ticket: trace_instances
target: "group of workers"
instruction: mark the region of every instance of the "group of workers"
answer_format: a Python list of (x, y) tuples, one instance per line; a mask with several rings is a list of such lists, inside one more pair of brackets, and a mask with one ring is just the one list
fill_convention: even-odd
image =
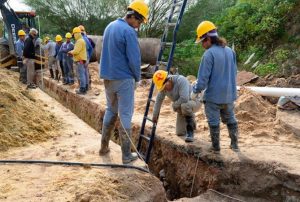
[[(208, 122), (212, 145), (210, 150), (215, 153), (220, 153), (220, 118), (227, 126), (231, 142), (230, 147), (234, 152), (239, 152), (238, 141), (238, 126), (234, 111), (234, 102), (237, 98), (236, 85), (237, 64), (235, 52), (226, 45), (226, 40), (219, 37), (216, 26), (211, 21), (202, 21), (197, 28), (197, 36), (196, 43), (201, 43), (205, 51), (200, 64), (196, 83), (190, 84), (186, 77), (179, 75), (170, 75), (166, 70), (159, 70), (154, 73), (153, 77), (153, 81), (158, 91), (154, 107), (152, 120), (155, 124), (158, 121), (160, 109), (165, 96), (169, 97), (173, 102), (172, 107), (177, 114), (176, 133), (179, 136), (185, 135), (185, 142), (194, 142), (194, 130), (196, 129), (195, 112), (200, 108), (202, 101), (205, 106), (205, 112)], [(134, 110), (134, 92), (141, 78), (141, 55), (136, 31), (142, 23), (147, 23), (149, 9), (146, 3), (140, 0), (135, 0), (128, 7), (127, 12), (124, 18), (120, 18), (110, 23), (104, 31), (102, 53), (100, 63), (100, 78), (104, 79), (104, 83), (106, 96), (106, 109), (102, 126), (102, 130), (101, 147), (99, 151), (99, 155), (106, 155), (109, 151), (109, 141), (114, 129), (118, 115), (120, 119), (120, 124), (118, 129), (121, 142), (122, 158), (123, 163), (128, 163), (137, 159), (138, 157), (136, 153), (131, 151), (130, 139), (132, 134), (131, 129), (131, 123)]]
[[(197, 38), (196, 43), (201, 43), (202, 47), (206, 50), (202, 58), (199, 68), (197, 80), (194, 84), (190, 84), (186, 77), (179, 75), (172, 75), (164, 70), (157, 70), (153, 76), (153, 81), (156, 86), (158, 93), (154, 107), (152, 121), (156, 124), (159, 118), (159, 112), (165, 96), (169, 97), (172, 101), (172, 109), (177, 113), (176, 134), (180, 136), (185, 136), (185, 142), (194, 142), (194, 130), (196, 129), (195, 112), (199, 110), (202, 102), (205, 106), (205, 112), (208, 122), (212, 145), (211, 150), (216, 153), (220, 153), (220, 118), (227, 126), (231, 142), (230, 148), (234, 151), (239, 151), (238, 142), (238, 127), (234, 112), (234, 102), (237, 98), (236, 83), (237, 64), (235, 52), (227, 46), (225, 39), (219, 37), (216, 26), (211, 21), (202, 21), (197, 28)], [(100, 155), (105, 155), (110, 151), (109, 142), (114, 130), (118, 115), (120, 119), (119, 133), (121, 144), (122, 160), (125, 165), (138, 158), (137, 154), (131, 151), (131, 123), (134, 110), (134, 98), (135, 90), (141, 78), (141, 54), (136, 30), (140, 27), (142, 23), (147, 23), (149, 10), (147, 4), (141, 0), (135, 0), (128, 6), (126, 16), (112, 22), (105, 28), (100, 63), (100, 78), (104, 80), (106, 99), (106, 109), (102, 125), (102, 133)], [(87, 37), (83, 26), (73, 28), (73, 33), (65, 34), (66, 42), (62, 43), (62, 37), (57, 35), (54, 42), (47, 37), (45, 39), (43, 49), (48, 51), (50, 78), (59, 79), (59, 65), (64, 79), (64, 84), (74, 84), (73, 63), (75, 66), (81, 88), (77, 89), (77, 94), (85, 94), (89, 87), (89, 76), (87, 66), (91, 57), (93, 49), (90, 41)], [(18, 61), (20, 65), (21, 81), (24, 82), (25, 74), (24, 65), (27, 70), (27, 83), (29, 88), (34, 88), (33, 78), (34, 70), (34, 40), (38, 33), (36, 29), (31, 29), (25, 41), (25, 32), (20, 30), (17, 45)], [(72, 35), (76, 41), (74, 45), (71, 41)]]
[[(20, 70), (20, 81), (25, 84), (27, 84), (27, 88), (36, 88), (36, 84), (34, 83), (35, 69), (35, 63), (34, 63), (36, 51), (38, 44), (43, 51), (47, 51), (48, 61), (48, 67), (50, 74), (50, 78), (55, 79), (59, 81), (62, 75), (63, 85), (74, 85), (74, 74), (75, 76), (73, 65), (75, 68), (77, 77), (80, 87), (76, 92), (78, 94), (85, 94), (90, 87), (90, 75), (88, 69), (88, 64), (92, 55), (95, 45), (91, 39), (87, 37), (84, 26), (81, 25), (74, 28), (72, 34), (68, 32), (65, 36), (66, 40), (64, 43), (62, 35), (56, 35), (55, 42), (48, 37), (44, 37), (44, 45), (39, 44), (38, 32), (35, 28), (30, 29), (28, 37), (23, 29), (18, 31), (19, 40), (16, 43), (17, 63)], [(75, 45), (71, 40), (74, 35)]]

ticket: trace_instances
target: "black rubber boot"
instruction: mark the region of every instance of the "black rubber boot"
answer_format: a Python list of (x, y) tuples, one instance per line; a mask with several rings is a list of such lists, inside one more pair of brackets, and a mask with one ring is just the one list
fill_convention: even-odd
[(193, 142), (194, 140), (194, 121), (192, 116), (187, 116), (185, 117), (187, 126), (186, 127), (187, 132), (186, 135), (185, 142)]
[(125, 129), (125, 132), (123, 128), (121, 129), (119, 129), (119, 133), (121, 142), (122, 158), (122, 160), (123, 164), (127, 164), (137, 159), (138, 157), (137, 153), (133, 152), (132, 154), (131, 151), (131, 143), (129, 138), (131, 137), (131, 129)]
[(53, 69), (49, 69), (50, 73), (50, 78), (54, 79), (54, 74)]
[(110, 151), (109, 146), (109, 142), (112, 134), (113, 134), (115, 123), (117, 119), (117, 115), (116, 117), (113, 117), (108, 125), (103, 125), (102, 132), (101, 143), (101, 147), (99, 151), (99, 155), (104, 155), (108, 153)]
[(220, 133), (220, 127), (218, 126), (209, 126), (210, 130), (210, 134), (211, 138), (212, 146), (210, 150), (216, 153), (220, 153), (220, 143), (219, 139)]
[(59, 81), (59, 71), (57, 70), (55, 70), (55, 80)]
[(238, 124), (236, 123), (232, 123), (234, 124), (227, 124), (227, 126), (230, 138), (231, 138), (231, 143), (230, 147), (233, 151), (237, 152), (239, 151), (238, 142)]

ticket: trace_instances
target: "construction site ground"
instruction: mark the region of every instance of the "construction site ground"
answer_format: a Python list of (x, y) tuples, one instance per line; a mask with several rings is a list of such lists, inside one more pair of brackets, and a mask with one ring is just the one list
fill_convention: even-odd
[[(194, 143), (184, 143), (184, 137), (175, 136), (176, 115), (172, 110), (170, 100), (165, 100), (161, 111), (151, 160), (149, 165), (151, 170), (163, 183), (168, 199), (178, 199), (184, 197), (194, 197), (204, 193), (193, 201), (201, 201), (218, 200), (217, 194), (208, 190), (217, 190), (246, 201), (280, 201), (284, 200), (295, 201), (300, 201), (300, 138), (298, 133), (290, 128), (294, 125), (298, 125), (299, 112), (295, 112), (294, 123), (287, 124), (278, 117), (276, 107), (263, 98), (243, 88), (239, 93), (239, 97), (236, 103), (236, 115), (239, 122), (240, 134), (239, 143), (241, 151), (237, 154), (229, 149), (230, 139), (225, 125), (221, 124), (221, 155), (216, 155), (209, 152), (210, 140), (208, 127), (203, 109), (196, 113), (197, 126)], [(106, 104), (103, 82), (99, 77), (97, 63), (92, 63), (89, 67), (92, 77), (92, 89), (84, 96), (74, 94), (78, 85), (66, 86), (45, 77), (43, 85), (44, 91), (66, 106), (69, 110), (58, 105), (53, 106), (50, 98), (46, 96), (41, 96), (42, 92), (34, 89), (33, 94), (46, 103), (45, 107), (47, 111), (54, 113), (62, 123), (58, 137), (52, 137), (46, 142), (22, 148), (13, 148), (0, 154), (1, 158), (12, 159), (38, 159), (92, 162), (100, 162), (104, 160), (97, 155), (99, 147), (99, 132)], [(5, 176), (12, 185), (1, 180), (0, 184), (1, 190), (7, 190), (6, 192), (0, 191), (0, 197), (16, 197), (18, 183), (28, 183), (28, 185), (22, 186), (23, 191), (29, 186), (44, 187), (44, 195), (23, 192), (32, 197), (50, 197), (51, 193), (58, 197), (70, 197), (69, 200), (76, 200), (82, 197), (106, 197), (110, 200), (120, 199), (128, 200), (137, 197), (135, 190), (140, 194), (151, 197), (149, 193), (161, 191), (162, 186), (157, 179), (153, 179), (146, 174), (131, 170), (121, 172), (117, 169), (94, 169), (51, 166), (23, 166), (1, 165), (1, 176)], [(137, 90), (135, 97), (135, 111), (133, 119), (133, 126), (134, 140), (136, 141), (143, 116), (151, 80), (143, 80)], [(114, 181), (114, 177), (118, 178), (119, 187), (112, 183), (112, 189), (125, 186), (128, 190), (118, 189), (117, 193), (108, 190), (105, 194), (101, 192)], [(122, 182), (122, 177), (127, 178), (138, 179), (137, 184), (128, 189), (126, 182)], [(116, 157), (109, 157), (109, 161), (120, 163), (119, 148), (115, 148)], [(68, 111), (70, 110), (97, 131), (93, 130)], [(49, 174), (55, 171), (54, 177)], [(58, 174), (60, 170), (64, 175)], [(131, 195), (129, 190), (134, 190)], [(148, 185), (150, 181), (152, 186)], [(87, 188), (92, 187), (96, 189)]]
[[(5, 129), (1, 131), (0, 141), (7, 140), (7, 147), (0, 152), (0, 159), (19, 160), (40, 160), (61, 161), (95, 163), (105, 163), (122, 164), (120, 146), (112, 142), (110, 143), (111, 152), (106, 157), (100, 157), (98, 153), (100, 146), (100, 136), (98, 132), (90, 127), (71, 112), (52, 98), (39, 89), (31, 90), (25, 90), (26, 86), (18, 84), (17, 74), (6, 70), (0, 70), (1, 80), (0, 84), (1, 102), (1, 127)], [(157, 178), (150, 174), (134, 169), (94, 167), (88, 167), (49, 165), (0, 164), (0, 201), (151, 201), (154, 199), (162, 202), (165, 198), (164, 190), (161, 182)], [(45, 136), (45, 131), (39, 131), (40, 137), (29, 134), (25, 134), (17, 139), (7, 138), (6, 134), (15, 135), (14, 132), (15, 125), (11, 127), (4, 122), (3, 116), (8, 116), (8, 111), (12, 109), (12, 113), (16, 113), (21, 109), (10, 106), (8, 102), (4, 102), (5, 98), (10, 98), (13, 94), (17, 99), (14, 101), (10, 100), (15, 106), (25, 98), (24, 107), (29, 106), (31, 107), (25, 110), (29, 113), (25, 116), (18, 114), (25, 124), (35, 121), (39, 118), (40, 114), (45, 113), (55, 119), (56, 125), (49, 118), (49, 124), (53, 124), (54, 130), (51, 131), (51, 136), (40, 138)], [(146, 165), (140, 160), (131, 165), (142, 167)], [(16, 117), (13, 117), (10, 121), (11, 123), (18, 124)], [(23, 98), (22, 91), (26, 92), (27, 97)], [(6, 82), (11, 85), (5, 86)], [(27, 142), (22, 140), (27, 138)], [(30, 96), (31, 99), (25, 99)], [(40, 127), (43, 127), (43, 121)], [(24, 145), (19, 143), (23, 141)], [(16, 128), (20, 131), (23, 129)]]

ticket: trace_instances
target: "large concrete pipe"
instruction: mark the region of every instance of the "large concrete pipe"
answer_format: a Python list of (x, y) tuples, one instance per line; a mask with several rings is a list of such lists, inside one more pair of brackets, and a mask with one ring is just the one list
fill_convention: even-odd
[[(160, 47), (160, 39), (152, 38), (140, 38), (139, 41), (141, 52), (142, 62), (145, 63), (154, 65), (156, 63), (156, 59), (159, 53)], [(91, 62), (98, 61), (100, 60), (100, 58), (102, 47), (103, 38), (102, 36), (88, 35), (88, 37), (92, 39), (96, 45), (95, 48), (94, 52), (91, 59)]]

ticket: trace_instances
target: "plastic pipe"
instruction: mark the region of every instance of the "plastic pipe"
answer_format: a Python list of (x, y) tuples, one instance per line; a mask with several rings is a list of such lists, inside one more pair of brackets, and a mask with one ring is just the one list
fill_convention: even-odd
[(265, 96), (275, 97), (288, 96), (299, 96), (300, 98), (300, 88), (287, 88), (269, 87), (258, 87), (246, 86), (239, 87), (241, 86), (239, 86), (238, 85), (237, 90), (240, 90), (240, 88), (245, 88), (250, 90), (260, 95)]

